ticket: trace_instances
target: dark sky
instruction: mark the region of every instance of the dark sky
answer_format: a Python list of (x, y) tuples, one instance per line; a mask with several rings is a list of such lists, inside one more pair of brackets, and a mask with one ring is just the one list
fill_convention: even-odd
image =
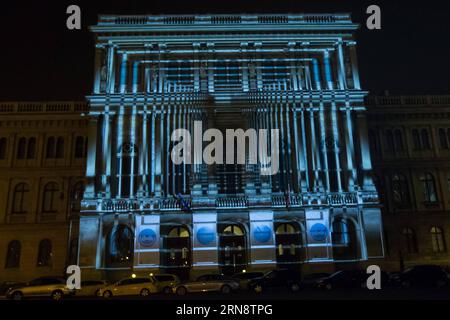
[[(255, 13), (350, 12), (356, 22), (362, 23), (362, 28), (357, 34), (360, 71), (364, 88), (378, 94), (388, 89), (392, 93), (450, 93), (450, 0), (442, 1), (433, 0), (421, 1), (345, 1), (296, 0), (256, 1), (236, 0), (220, 1), (170, 0), (120, 1), (112, 0), (103, 2), (93, 1), (40, 0), (36, 1), (4, 1), (0, 7), (0, 39), (1, 43), (0, 58), (0, 100), (75, 100), (82, 99), (91, 92), (93, 73), (93, 36), (87, 31), (88, 26), (96, 23), (98, 14), (231, 13)], [(78, 4), (82, 9), (83, 31), (71, 31), (66, 29), (66, 7), (71, 4)], [(382, 31), (370, 31), (365, 28), (366, 9), (369, 4), (378, 4), (382, 9)]]

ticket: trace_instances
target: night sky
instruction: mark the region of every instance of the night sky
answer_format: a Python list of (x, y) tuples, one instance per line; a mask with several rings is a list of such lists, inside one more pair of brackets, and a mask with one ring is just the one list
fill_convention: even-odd
[[(0, 7), (0, 34), (1, 38), (0, 69), (0, 100), (83, 100), (85, 95), (91, 93), (93, 76), (94, 46), (93, 38), (87, 27), (96, 23), (98, 14), (177, 14), (190, 13), (306, 13), (351, 12), (355, 22), (363, 23), (357, 34), (360, 71), (363, 88), (379, 94), (386, 90), (395, 93), (412, 94), (435, 93), (450, 94), (450, 1), (375, 1), (319, 1), (282, 1), (240, 1), (148, 0), (144, 1), (114, 0), (105, 2), (91, 1), (40, 0), (36, 1), (3, 1)], [(382, 9), (382, 31), (370, 31), (365, 27), (366, 9), (369, 4), (379, 4)], [(66, 29), (66, 7), (71, 4), (79, 5), (82, 11), (83, 29), (79, 31)]]

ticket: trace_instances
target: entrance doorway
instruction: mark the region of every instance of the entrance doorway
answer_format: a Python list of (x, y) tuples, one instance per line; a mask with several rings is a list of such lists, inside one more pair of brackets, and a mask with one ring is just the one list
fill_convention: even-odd
[(278, 266), (285, 268), (297, 268), (304, 260), (304, 251), (302, 237), (298, 223), (280, 223), (276, 228), (276, 254), (277, 262)]
[(227, 225), (219, 234), (219, 262), (221, 267), (221, 271), (223, 274), (230, 275), (240, 272), (245, 269), (247, 264), (246, 249), (246, 234), (243, 227), (236, 225)]
[(189, 230), (183, 226), (179, 226), (171, 229), (164, 240), (164, 247), (162, 261), (165, 272), (177, 275), (181, 279), (188, 279), (191, 266), (191, 243)]

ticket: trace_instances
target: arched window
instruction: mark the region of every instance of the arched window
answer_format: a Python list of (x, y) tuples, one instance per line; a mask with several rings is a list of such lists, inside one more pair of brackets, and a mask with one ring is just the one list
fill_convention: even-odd
[(423, 149), (427, 150), (431, 149), (431, 145), (429, 137), (429, 134), (427, 129), (422, 129), (421, 132), (421, 140)]
[(73, 186), (70, 194), (71, 208), (73, 210), (78, 211), (80, 210), (80, 206), (84, 191), (84, 183), (80, 181)]
[(437, 196), (435, 182), (434, 176), (430, 173), (425, 173), (420, 176), (420, 180), (422, 188), (423, 193), (424, 201), (429, 202), (436, 202), (438, 201)]
[(131, 265), (133, 260), (134, 244), (134, 237), (133, 232), (129, 226), (123, 224), (119, 224), (112, 229), (107, 240), (107, 253), (106, 260), (107, 264), (112, 266), (117, 265)]
[(244, 234), (244, 232), (241, 227), (240, 227), (236, 225), (229, 225), (223, 230), (223, 234), (226, 235), (243, 236)]
[(3, 138), (0, 138), (0, 159), (4, 159), (6, 158), (7, 146), (7, 140), (4, 136)]
[(55, 143), (55, 139), (54, 137), (50, 137), (47, 139), (46, 154), (46, 158), (49, 159), (55, 158), (55, 147), (56, 147)]
[(58, 137), (56, 145), (56, 158), (58, 158), (59, 159), (64, 158), (64, 138), (62, 137)]
[(391, 153), (391, 155), (394, 151), (394, 139), (393, 134), (391, 130), (386, 130), (385, 136), (386, 144), (386, 149), (385, 147), (386, 152)]
[(189, 230), (187, 228), (183, 227), (173, 227), (168, 234), (168, 237), (173, 238), (189, 238), (190, 236)]
[(38, 253), (37, 266), (41, 267), (48, 266), (46, 267), (52, 266), (52, 258), (53, 254), (52, 249), (52, 244), (50, 240), (48, 239), (43, 239), (39, 244)]
[(26, 139), (27, 138), (23, 137), (19, 139), (17, 151), (17, 159), (25, 159), (26, 154), (26, 150), (27, 146)]
[(24, 183), (20, 183), (15, 186), (13, 194), (12, 205), (12, 212), (13, 214), (20, 213), (26, 213), (27, 204), (29, 191), (30, 191), (28, 185)]
[(412, 132), (413, 141), (414, 149), (416, 150), (420, 150), (421, 148), (421, 141), (419, 131), (417, 129), (413, 129)]
[(393, 202), (397, 205), (406, 205), (410, 203), (409, 191), (408, 184), (406, 177), (402, 174), (394, 174), (392, 178), (392, 180)]
[(20, 265), (21, 249), (21, 245), (19, 241), (15, 240), (13, 240), (8, 244), (5, 268), (18, 268)]
[(53, 213), (57, 212), (57, 195), (59, 191), (59, 188), (57, 184), (53, 182), (47, 184), (44, 188), (43, 197), (42, 212), (47, 213)]
[(398, 130), (395, 130), (394, 134), (395, 150), (396, 152), (400, 152), (404, 151), (403, 135), (401, 130), (397, 129)]
[(343, 219), (338, 219), (333, 222), (333, 229), (332, 236), (333, 244), (347, 246), (350, 242), (350, 237), (349, 230), (347, 222)]
[(31, 137), (28, 142), (27, 151), (27, 159), (33, 159), (35, 158), (36, 148), (36, 138), (32, 137)]
[(298, 233), (293, 225), (288, 223), (283, 223), (279, 225), (276, 230), (276, 235), (289, 234), (296, 234)]
[(438, 253), (446, 252), (446, 247), (444, 234), (442, 228), (434, 226), (431, 229), (432, 248), (433, 252)]
[(84, 143), (84, 139), (82, 136), (78, 136), (76, 139), (75, 146), (75, 155), (74, 153), (75, 158), (79, 159), (84, 157), (84, 152), (85, 148)]
[(440, 146), (441, 149), (448, 149), (449, 147), (447, 137), (447, 133), (445, 129), (441, 128), (440, 128), (438, 132), (439, 136)]
[(402, 231), (402, 236), (403, 234), (405, 247), (407, 253), (417, 253), (417, 245), (416, 236), (414, 230), (410, 228), (404, 228)]

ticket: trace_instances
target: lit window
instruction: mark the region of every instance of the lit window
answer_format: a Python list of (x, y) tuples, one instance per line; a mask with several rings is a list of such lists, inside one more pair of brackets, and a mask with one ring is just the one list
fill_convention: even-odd
[(420, 179), (423, 193), (424, 201), (429, 202), (437, 202), (437, 195), (436, 191), (435, 180), (433, 175), (429, 173), (428, 173), (420, 175)]
[(38, 266), (42, 267), (47, 266), (47, 267), (52, 266), (52, 254), (53, 256), (52, 249), (52, 244), (50, 240), (46, 239), (43, 239), (39, 244), (38, 255), (37, 266)]
[(433, 227), (431, 228), (432, 248), (433, 252), (438, 253), (446, 252), (446, 248), (444, 234), (442, 228), (437, 227)]

